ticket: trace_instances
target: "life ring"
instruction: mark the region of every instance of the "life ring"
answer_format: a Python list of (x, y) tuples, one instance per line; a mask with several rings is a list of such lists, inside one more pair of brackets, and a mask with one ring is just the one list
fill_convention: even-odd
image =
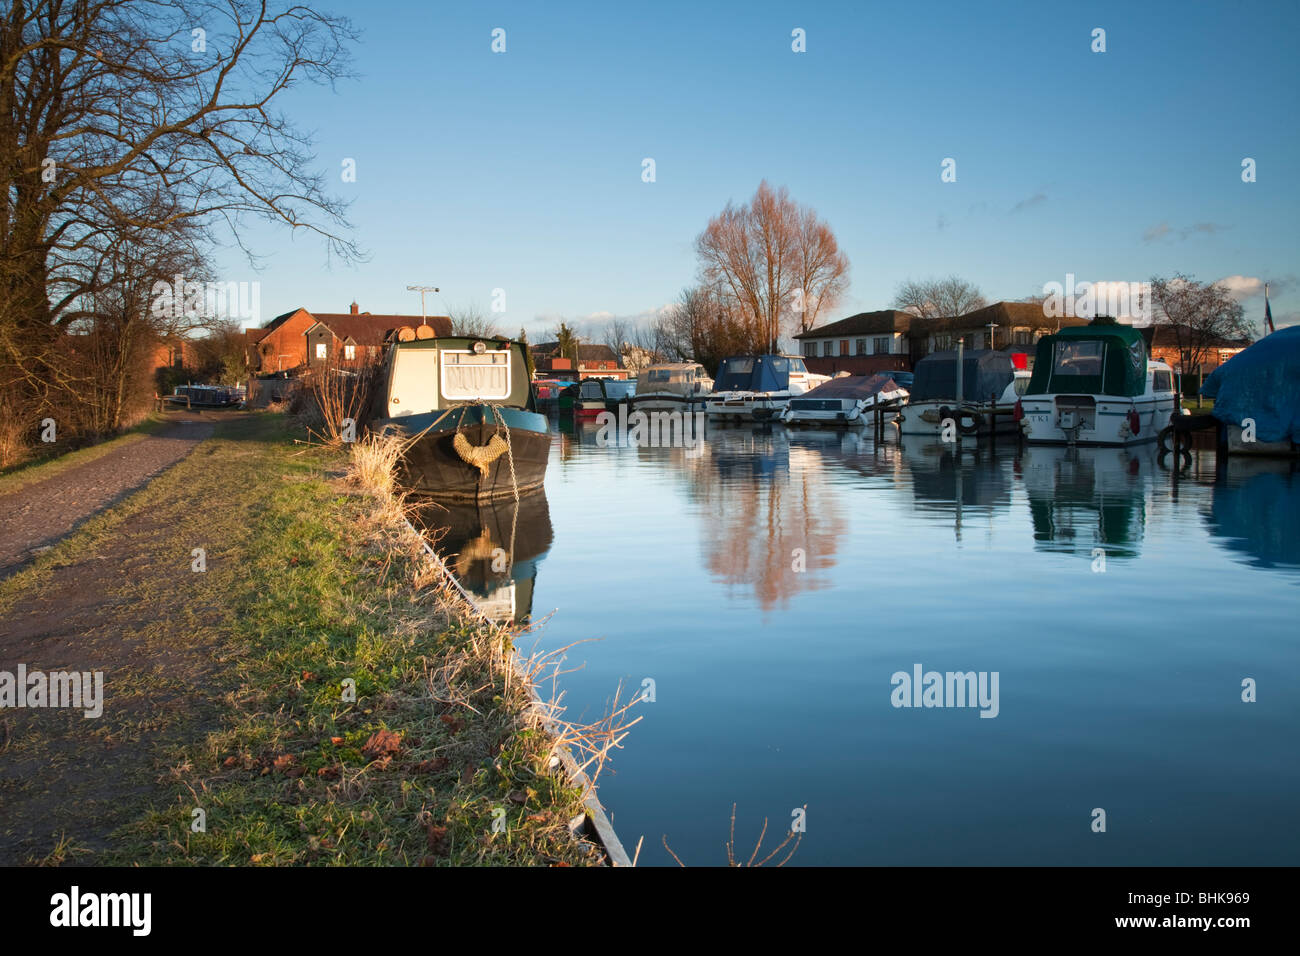
[(494, 434), (488, 443), (483, 446), (472, 446), (463, 433), (458, 431), (453, 438), (453, 446), (460, 458), (468, 464), (478, 469), (482, 477), (486, 477), (490, 465), (498, 458), (507, 451), (509, 447), (499, 434)]

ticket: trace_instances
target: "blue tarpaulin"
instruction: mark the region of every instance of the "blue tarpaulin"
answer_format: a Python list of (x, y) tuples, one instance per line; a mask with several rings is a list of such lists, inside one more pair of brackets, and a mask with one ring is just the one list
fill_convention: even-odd
[(1213, 414), (1220, 422), (1241, 426), (1245, 419), (1254, 419), (1256, 440), (1264, 442), (1289, 441), (1300, 443), (1300, 325), (1278, 330), (1255, 343), (1212, 372), (1202, 386), (1202, 394), (1215, 400)]

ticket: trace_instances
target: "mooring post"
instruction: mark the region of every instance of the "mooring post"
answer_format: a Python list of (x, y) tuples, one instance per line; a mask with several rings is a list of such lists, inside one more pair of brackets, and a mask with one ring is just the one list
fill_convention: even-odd
[(990, 429), (990, 439), (991, 445), (995, 445), (998, 424), (997, 417), (997, 394), (991, 392)]

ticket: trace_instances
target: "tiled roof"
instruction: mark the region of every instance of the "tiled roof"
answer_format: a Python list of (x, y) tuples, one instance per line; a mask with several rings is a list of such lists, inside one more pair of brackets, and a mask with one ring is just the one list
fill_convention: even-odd
[(863, 312), (793, 336), (797, 339), (874, 334), (909, 331), (911, 322), (918, 321), (915, 316), (908, 313), (895, 310), (881, 310), (870, 312)]

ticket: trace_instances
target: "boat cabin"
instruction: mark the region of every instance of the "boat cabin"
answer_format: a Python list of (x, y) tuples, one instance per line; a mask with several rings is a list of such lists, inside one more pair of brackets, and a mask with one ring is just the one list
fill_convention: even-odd
[(443, 410), (467, 403), (483, 402), (533, 411), (535, 402), (522, 344), (503, 339), (477, 339), (465, 337), (440, 337), (393, 343), (389, 348), (380, 386), (377, 390), (374, 411), (376, 418), (393, 419)]

